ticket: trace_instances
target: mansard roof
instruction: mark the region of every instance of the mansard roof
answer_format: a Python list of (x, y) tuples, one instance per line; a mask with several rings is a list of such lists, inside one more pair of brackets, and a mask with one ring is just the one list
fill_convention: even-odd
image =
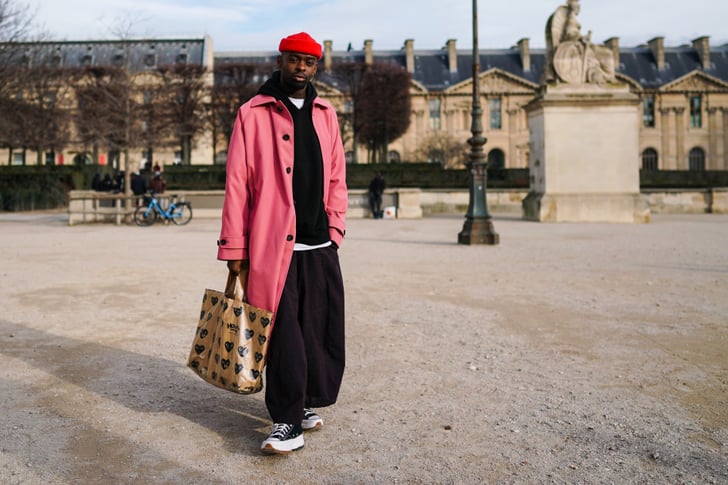
[[(704, 69), (696, 49), (690, 45), (664, 48), (665, 68), (659, 71), (652, 49), (648, 46), (620, 48), (619, 65), (615, 67), (618, 74), (633, 80), (644, 89), (657, 89), (695, 71), (703, 71), (715, 78), (728, 82), (728, 44), (721, 46), (710, 46), (710, 68)], [(448, 50), (444, 48), (431, 50), (414, 49), (414, 69), (412, 73), (413, 80), (432, 92), (441, 92), (470, 79), (472, 75), (472, 51), (457, 50), (456, 70), (451, 72), (449, 67)], [(540, 84), (542, 74), (546, 59), (545, 49), (529, 49), (530, 69), (525, 72), (519, 48), (514, 47), (507, 49), (495, 49), (479, 50), (480, 73), (495, 69), (501, 70), (531, 83)], [(216, 62), (274, 62), (278, 52), (248, 53), (216, 53)], [(395, 50), (372, 50), (373, 62), (389, 62), (407, 68), (405, 49)], [(332, 64), (343, 62), (365, 62), (365, 54), (363, 50), (332, 52)], [(321, 79), (337, 84), (336, 79), (325, 76)]]
[(0, 43), (0, 49), (13, 52), (16, 62), (35, 64), (52, 63), (71, 68), (89, 66), (109, 66), (116, 65), (125, 67), (134, 72), (140, 72), (159, 66), (181, 64), (205, 65), (206, 38), (195, 39), (140, 39), (118, 40), (62, 41)]
[[(115, 65), (122, 63), (136, 73), (159, 66), (182, 63), (211, 66), (211, 41), (206, 37), (185, 39), (149, 39), (0, 43), (0, 51), (20, 53), (15, 59), (41, 54), (44, 58), (68, 67)], [(659, 69), (652, 48), (645, 46), (620, 48), (619, 63), (616, 68), (619, 77), (633, 80), (646, 90), (659, 89), (693, 72), (703, 72), (718, 80), (728, 83), (728, 44), (709, 47), (710, 65), (705, 69), (694, 46), (664, 47), (664, 69)], [(441, 92), (470, 79), (472, 75), (472, 50), (456, 50), (455, 70), (450, 71), (449, 48), (437, 49), (413, 49), (414, 64), (412, 73), (413, 85), (431, 92)], [(546, 60), (545, 49), (528, 49), (531, 70), (524, 70), (521, 49), (515, 46), (507, 49), (480, 49), (479, 56), (481, 73), (495, 69), (539, 85)], [(278, 51), (215, 52), (214, 63), (246, 63), (275, 65)], [(407, 56), (404, 48), (396, 50), (371, 50), (373, 61), (391, 63), (407, 68)], [(366, 52), (362, 50), (331, 51), (332, 64), (344, 62), (365, 62)], [(343, 88), (335, 76), (319, 70), (319, 79), (337, 89)]]
[(620, 64), (617, 71), (628, 76), (636, 81), (645, 89), (656, 89), (673, 82), (695, 71), (702, 71), (720, 80), (728, 82), (728, 44), (721, 46), (711, 46), (710, 51), (711, 66), (707, 69), (703, 69), (702, 63), (696, 50), (691, 46), (665, 47), (664, 51), (665, 61), (665, 68), (660, 70), (650, 47), (642, 46), (631, 48), (621, 48), (620, 53)]

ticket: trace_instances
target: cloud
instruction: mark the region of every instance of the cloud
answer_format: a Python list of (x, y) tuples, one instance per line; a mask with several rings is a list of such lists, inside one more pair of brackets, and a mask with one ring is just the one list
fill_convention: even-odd
[[(375, 50), (399, 50), (407, 39), (414, 39), (416, 49), (439, 49), (451, 38), (457, 39), (459, 49), (472, 47), (472, 2), (422, 2), (418, 0), (276, 0), (109, 0), (98, 2), (83, 0), (27, 0), (37, 4), (39, 18), (49, 31), (64, 39), (94, 39), (113, 38), (112, 30), (126, 20), (134, 35), (146, 37), (200, 37), (207, 34), (213, 37), (216, 50), (274, 50), (280, 37), (304, 30), (321, 40), (333, 40), (335, 50), (344, 50), (350, 41), (355, 49), (360, 49), (365, 39), (373, 39)], [(593, 31), (593, 39), (599, 42), (616, 35), (624, 47), (643, 43), (657, 35), (665, 36), (667, 45), (676, 45), (702, 35), (711, 35), (711, 44), (728, 42), (723, 23), (728, 16), (728, 2), (721, 0), (664, 1), (656, 7), (654, 0), (583, 1), (580, 17), (584, 32)], [(545, 43), (544, 28), (549, 15), (566, 0), (511, 0), (496, 2), (478, 2), (479, 42), (481, 48), (508, 48), (524, 37), (530, 38), (532, 47), (543, 47)]]

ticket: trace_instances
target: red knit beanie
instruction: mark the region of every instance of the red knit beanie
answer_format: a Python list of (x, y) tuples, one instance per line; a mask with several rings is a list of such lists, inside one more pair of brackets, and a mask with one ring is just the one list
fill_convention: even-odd
[(284, 38), (280, 41), (279, 48), (279, 52), (294, 52), (306, 54), (314, 56), (320, 59), (322, 56), (322, 47), (308, 34), (304, 32), (293, 34)]

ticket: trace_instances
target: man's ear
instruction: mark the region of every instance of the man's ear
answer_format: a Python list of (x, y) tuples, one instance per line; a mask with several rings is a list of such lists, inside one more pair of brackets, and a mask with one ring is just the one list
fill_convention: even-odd
[(282, 55), (279, 54), (277, 57), (277, 67), (280, 69), (282, 66), (282, 62), (283, 60)]

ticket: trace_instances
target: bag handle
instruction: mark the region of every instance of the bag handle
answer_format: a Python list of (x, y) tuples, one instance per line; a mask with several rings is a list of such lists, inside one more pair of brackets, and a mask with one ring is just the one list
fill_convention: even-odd
[[(247, 287), (249, 271), (249, 267), (245, 264), (241, 269), (239, 275), (232, 271), (228, 270), (227, 282), (226, 283), (224, 293), (227, 298), (235, 299), (239, 293), (239, 298), (243, 301), (245, 301), (245, 291)], [(238, 281), (240, 285), (240, 291), (236, 292), (236, 288)]]

